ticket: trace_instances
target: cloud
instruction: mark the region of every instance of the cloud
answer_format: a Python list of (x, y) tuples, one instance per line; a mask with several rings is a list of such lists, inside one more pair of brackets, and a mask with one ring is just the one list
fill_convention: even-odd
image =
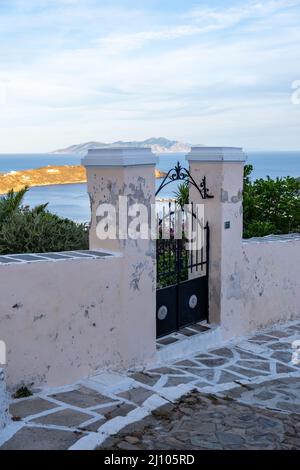
[[(55, 2), (44, 1), (44, 6), (34, 15), (34, 2), (30, 1), (24, 12), (20, 2), (13, 12), (4, 12), (18, 23), (17, 36), (8, 34), (9, 40), (0, 43), (0, 80), (6, 84), (5, 103), (1, 102), (0, 128), (4, 129), (0, 151), (41, 151), (63, 146), (82, 140), (110, 140), (144, 138), (150, 135), (161, 134), (194, 142), (212, 143), (213, 138), (226, 144), (261, 147), (283, 139), (281, 147), (300, 146), (300, 140), (294, 123), (299, 121), (300, 107), (290, 106), (291, 83), (299, 77), (300, 47), (300, 32), (298, 27), (300, 16), (299, 1), (273, 1), (232, 4), (226, 8), (186, 8), (185, 13), (174, 11), (150, 11), (134, 8), (125, 10), (117, 4), (108, 7), (97, 1)], [(56, 28), (51, 28), (54, 18), (63, 11), (71, 12), (68, 18), (57, 17)], [(258, 139), (254, 144), (255, 131)], [(30, 34), (30, 25), (35, 28)]]
[(238, 6), (234, 6), (221, 9), (211, 8), (195, 8), (189, 11), (184, 17), (203, 23), (209, 22), (224, 28), (237, 24), (244, 20), (251, 20), (265, 17), (273, 14), (281, 10), (288, 9), (300, 5), (299, 0), (271, 0), (267, 1), (256, 1), (244, 2)]
[(174, 27), (167, 26), (158, 30), (152, 30), (121, 34), (115, 33), (109, 35), (96, 41), (102, 48), (104, 53), (111, 54), (120, 54), (133, 49), (141, 48), (146, 44), (155, 41), (170, 41), (187, 37), (210, 33), (220, 30), (225, 30), (239, 25), (246, 20), (251, 21), (268, 18), (281, 11), (287, 9), (300, 5), (300, 0), (283, 0), (275, 1), (271, 0), (264, 3), (255, 1), (248, 3), (244, 3), (240, 6), (236, 7), (219, 9), (214, 8), (195, 8), (184, 15), (179, 16), (188, 22), (185, 24), (180, 24)]

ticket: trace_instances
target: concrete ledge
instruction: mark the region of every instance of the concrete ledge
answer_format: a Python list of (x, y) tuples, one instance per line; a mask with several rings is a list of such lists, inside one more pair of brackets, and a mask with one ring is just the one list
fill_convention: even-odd
[(74, 260), (93, 260), (101, 258), (105, 258), (114, 256), (119, 258), (120, 254), (116, 252), (101, 251), (95, 250), (83, 250), (79, 251), (54, 252), (48, 253), (28, 253), (20, 254), (0, 255), (0, 266), (19, 263), (18, 264), (30, 263), (45, 262), (54, 262)]
[(243, 244), (265, 243), (276, 242), (283, 242), (300, 241), (300, 233), (290, 233), (292, 234), (270, 235), (263, 237), (254, 237), (249, 239), (245, 239), (243, 240)]
[(190, 152), (187, 154), (186, 159), (189, 161), (214, 162), (246, 162), (246, 155), (240, 147), (192, 147)]
[(162, 363), (167, 362), (174, 359), (183, 357), (188, 356), (200, 352), (205, 351), (210, 348), (214, 348), (220, 346), (223, 342), (220, 326), (214, 326), (209, 330), (175, 343), (166, 346), (157, 352), (157, 363)]
[(82, 160), (82, 165), (86, 167), (101, 167), (124, 166), (150, 165), (154, 165), (158, 163), (158, 156), (153, 154), (151, 148), (123, 148), (108, 148), (90, 149), (87, 154)]

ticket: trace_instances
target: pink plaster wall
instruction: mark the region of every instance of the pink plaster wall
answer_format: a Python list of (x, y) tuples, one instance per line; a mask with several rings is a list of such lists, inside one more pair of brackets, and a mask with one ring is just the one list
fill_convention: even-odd
[(242, 246), (243, 250), (244, 274), (243, 287), (245, 299), (245, 308), (246, 314), (249, 318), (249, 328), (253, 329), (257, 327), (264, 326), (280, 321), (284, 321), (291, 320), (300, 316), (300, 235), (291, 236), (268, 237), (244, 241)]
[[(7, 383), (10, 388), (15, 388), (22, 384), (57, 386), (71, 383), (102, 368), (118, 370), (143, 364), (151, 359), (150, 351), (154, 351), (152, 332), (147, 331), (148, 323), (139, 322), (137, 331), (134, 324), (128, 322), (127, 313), (121, 301), (121, 289), (124, 257), (109, 257), (96, 259), (82, 260), (45, 261), (17, 264), (0, 265), (0, 338), (6, 342), (7, 350)], [(134, 335), (138, 338), (136, 342), (132, 341)]]
[(256, 238), (242, 241), (242, 261), (236, 268), (234, 276), (226, 276), (223, 293), (225, 305), (235, 301), (239, 308), (234, 310), (230, 315), (224, 315), (222, 326), (226, 338), (247, 333), (276, 323), (289, 321), (300, 317), (300, 235), (296, 235)]

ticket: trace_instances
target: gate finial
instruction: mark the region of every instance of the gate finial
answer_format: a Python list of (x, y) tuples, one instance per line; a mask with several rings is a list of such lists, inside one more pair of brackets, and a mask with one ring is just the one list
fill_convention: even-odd
[(206, 177), (204, 176), (201, 181), (199, 186), (194, 179), (190, 174), (189, 170), (181, 166), (180, 162), (178, 161), (174, 168), (171, 168), (161, 183), (158, 189), (155, 194), (157, 196), (162, 189), (166, 186), (173, 182), (178, 181), (184, 181), (193, 186), (198, 190), (200, 194), (202, 199), (214, 198), (214, 196), (209, 194), (209, 190), (206, 185)]

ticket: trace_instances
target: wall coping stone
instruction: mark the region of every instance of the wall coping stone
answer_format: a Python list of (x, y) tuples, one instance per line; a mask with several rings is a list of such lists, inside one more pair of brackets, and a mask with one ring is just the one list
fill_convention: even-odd
[(190, 151), (186, 156), (187, 161), (215, 162), (245, 162), (247, 158), (241, 147), (209, 147), (205, 146), (201, 147), (193, 146)]
[(134, 148), (121, 147), (117, 148), (107, 148), (89, 149), (87, 154), (81, 161), (83, 166), (88, 167), (108, 167), (119, 166), (124, 167), (128, 166), (151, 165), (157, 164), (159, 159), (157, 155), (153, 154), (151, 148)]
[(289, 234), (271, 235), (270, 235), (262, 237), (255, 237), (247, 239), (243, 239), (243, 244), (260, 243), (280, 242), (299, 241), (300, 241), (300, 233), (293, 233)]
[(114, 252), (103, 251), (93, 250), (79, 250), (77, 251), (56, 252), (50, 253), (28, 253), (18, 254), (0, 255), (0, 266), (3, 266), (13, 264), (22, 264), (26, 263), (47, 262), (51, 261), (52, 262), (74, 260), (91, 260), (100, 259), (111, 257), (117, 257), (121, 254)]

